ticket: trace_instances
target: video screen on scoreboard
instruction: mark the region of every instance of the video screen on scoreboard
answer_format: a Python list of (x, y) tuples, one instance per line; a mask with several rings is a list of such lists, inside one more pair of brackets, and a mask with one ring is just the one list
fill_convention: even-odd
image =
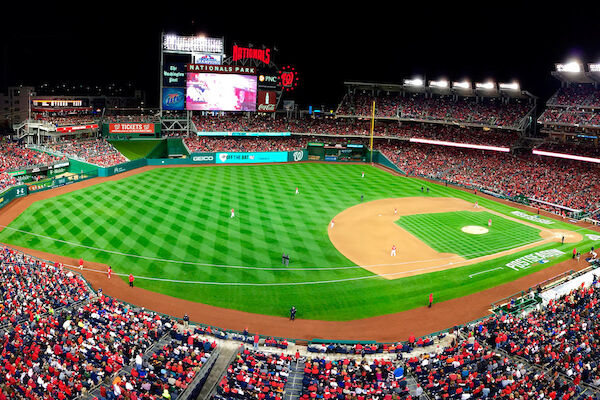
[(253, 75), (225, 74), (210, 73), (187, 73), (186, 90), (186, 110), (211, 111), (256, 111), (257, 93), (257, 77)]

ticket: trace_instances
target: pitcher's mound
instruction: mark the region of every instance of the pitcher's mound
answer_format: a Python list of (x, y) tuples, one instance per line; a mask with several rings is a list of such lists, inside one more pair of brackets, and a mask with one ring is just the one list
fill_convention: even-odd
[(461, 228), (461, 231), (465, 233), (478, 235), (487, 233), (489, 232), (488, 228), (483, 227), (479, 226), (465, 226)]

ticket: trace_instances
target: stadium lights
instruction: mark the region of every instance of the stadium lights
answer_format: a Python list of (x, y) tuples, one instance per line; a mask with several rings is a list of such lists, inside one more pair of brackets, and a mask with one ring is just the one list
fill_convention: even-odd
[(587, 65), (589, 66), (588, 67), (590, 72), (600, 72), (600, 63), (591, 63)]
[(538, 155), (552, 157), (568, 159), (580, 161), (596, 163), (600, 163), (600, 159), (596, 158), (579, 156), (575, 155), (559, 153), (543, 151), (534, 149), (532, 152), (533, 154)]
[(471, 89), (471, 83), (468, 81), (465, 81), (461, 82), (453, 82), (452, 85), (453, 88), (462, 89)]
[(488, 82), (482, 83), (478, 82), (475, 84), (476, 88), (477, 89), (488, 90), (492, 90), (496, 87), (494, 82)]
[(416, 78), (412, 79), (404, 79), (404, 84), (405, 86), (422, 87), (424, 84), (423, 80), (419, 78)]
[(508, 90), (519, 91), (520, 89), (519, 83), (515, 82), (511, 83), (499, 83), (499, 86), (500, 90)]
[(571, 61), (565, 64), (556, 64), (556, 71), (558, 72), (562, 72), (577, 73), (581, 72), (581, 65), (579, 62), (575, 61)]
[(429, 81), (429, 87), (438, 88), (444, 88), (442, 89), (448, 88), (449, 84), (450, 83), (446, 80), (440, 79), (441, 80), (433, 81)]

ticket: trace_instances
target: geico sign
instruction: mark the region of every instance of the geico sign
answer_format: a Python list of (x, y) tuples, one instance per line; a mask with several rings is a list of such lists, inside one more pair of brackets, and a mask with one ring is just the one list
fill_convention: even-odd
[(191, 159), (195, 162), (206, 161), (212, 161), (214, 160), (214, 156), (208, 155), (204, 156), (195, 156)]

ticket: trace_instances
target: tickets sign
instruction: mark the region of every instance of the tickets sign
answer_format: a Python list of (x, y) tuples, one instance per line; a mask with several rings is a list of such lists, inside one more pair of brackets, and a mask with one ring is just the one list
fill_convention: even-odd
[(155, 125), (152, 123), (110, 123), (109, 126), (109, 133), (155, 133)]

